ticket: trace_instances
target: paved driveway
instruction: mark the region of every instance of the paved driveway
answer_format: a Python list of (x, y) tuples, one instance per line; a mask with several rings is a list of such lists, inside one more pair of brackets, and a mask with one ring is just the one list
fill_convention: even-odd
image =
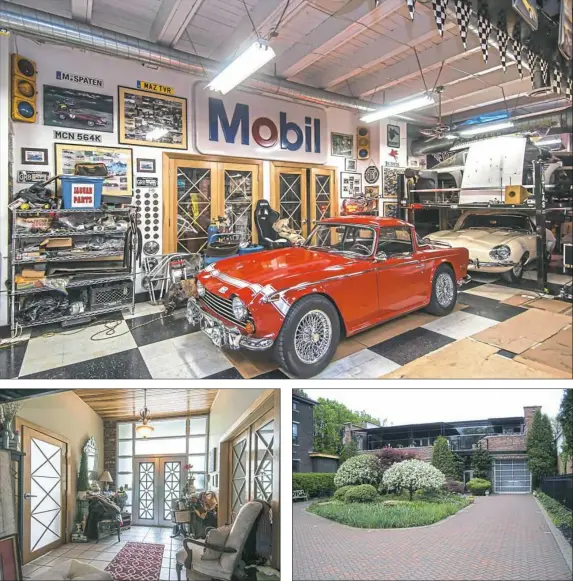
[(499, 495), (477, 498), (473, 506), (443, 522), (429, 527), (397, 530), (364, 530), (347, 527), (306, 512), (307, 503), (293, 505), (293, 577), (294, 581), (311, 580), (380, 580), (384, 579), (403, 580), (493, 580), (571, 580), (571, 572), (533, 497), (529, 495)]

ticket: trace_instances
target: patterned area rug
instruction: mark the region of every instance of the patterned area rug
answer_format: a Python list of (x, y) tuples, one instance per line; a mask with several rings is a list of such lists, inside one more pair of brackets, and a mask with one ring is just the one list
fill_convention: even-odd
[(128, 542), (107, 567), (105, 570), (111, 573), (115, 581), (139, 581), (143, 579), (151, 581), (159, 581), (162, 561), (164, 549), (164, 545), (132, 542)]

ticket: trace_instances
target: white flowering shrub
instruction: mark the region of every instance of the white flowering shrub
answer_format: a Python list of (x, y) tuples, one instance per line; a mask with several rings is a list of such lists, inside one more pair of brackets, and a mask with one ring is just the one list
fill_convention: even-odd
[(397, 491), (408, 490), (410, 494), (410, 501), (414, 492), (418, 490), (437, 490), (442, 488), (445, 483), (446, 479), (442, 472), (430, 464), (419, 460), (411, 459), (395, 464), (383, 473), (382, 484), (388, 489), (392, 489)]
[(377, 487), (380, 482), (381, 476), (378, 464), (374, 456), (366, 454), (360, 454), (345, 461), (339, 468), (334, 478), (334, 482), (336, 489), (345, 486), (351, 486), (365, 484), (370, 484)]

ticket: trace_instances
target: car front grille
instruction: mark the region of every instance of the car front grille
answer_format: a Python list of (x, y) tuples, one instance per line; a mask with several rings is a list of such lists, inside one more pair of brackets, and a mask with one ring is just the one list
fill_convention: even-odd
[(250, 320), (250, 316), (246, 321), (239, 321), (234, 315), (232, 307), (232, 300), (223, 298), (216, 295), (205, 289), (205, 295), (200, 298), (200, 304), (207, 306), (214, 312), (219, 315), (232, 322), (240, 328), (245, 328), (246, 323)]

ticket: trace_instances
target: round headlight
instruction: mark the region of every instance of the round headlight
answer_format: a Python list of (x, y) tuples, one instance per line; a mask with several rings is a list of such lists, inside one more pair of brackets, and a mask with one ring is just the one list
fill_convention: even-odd
[(199, 297), (204, 297), (205, 295), (205, 289), (201, 282), (198, 279), (196, 282), (196, 287), (197, 293)]
[(493, 249), (490, 255), (491, 257), (503, 260), (508, 259), (511, 253), (511, 249), (506, 245), (502, 245)]
[(237, 296), (232, 299), (232, 305), (233, 313), (236, 319), (243, 322), (247, 318), (248, 314), (247, 308), (244, 304)]

